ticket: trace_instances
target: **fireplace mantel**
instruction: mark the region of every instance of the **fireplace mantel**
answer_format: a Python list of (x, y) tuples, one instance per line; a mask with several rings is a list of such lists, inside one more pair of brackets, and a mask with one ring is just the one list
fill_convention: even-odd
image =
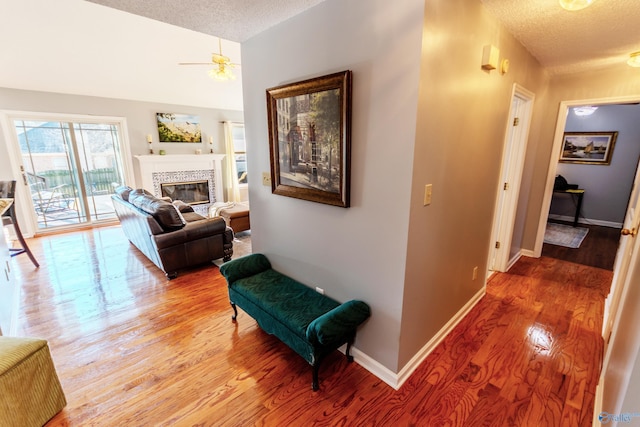
[(198, 171), (213, 171), (214, 179), (214, 191), (215, 201), (224, 201), (222, 179), (222, 161), (226, 155), (223, 154), (172, 154), (168, 155), (138, 155), (134, 156), (138, 162), (139, 170), (139, 174), (136, 178), (136, 182), (143, 188), (155, 193), (155, 187), (153, 177), (155, 173)]

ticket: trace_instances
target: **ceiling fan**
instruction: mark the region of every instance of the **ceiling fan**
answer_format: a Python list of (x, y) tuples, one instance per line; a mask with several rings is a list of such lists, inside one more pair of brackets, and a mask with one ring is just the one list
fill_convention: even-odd
[(235, 80), (236, 77), (231, 70), (233, 68), (239, 67), (241, 64), (232, 63), (229, 57), (222, 54), (221, 44), (221, 40), (219, 37), (219, 53), (213, 53), (212, 55), (211, 62), (182, 62), (177, 65), (204, 65), (213, 66), (213, 68), (208, 71), (210, 77), (220, 81)]

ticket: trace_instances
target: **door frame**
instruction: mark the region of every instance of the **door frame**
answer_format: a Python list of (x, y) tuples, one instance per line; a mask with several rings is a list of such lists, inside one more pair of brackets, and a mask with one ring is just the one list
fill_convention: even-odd
[[(495, 214), (493, 222), (489, 264), (489, 271), (506, 271), (517, 261), (519, 255), (509, 259), (516, 218), (519, 197), (533, 110), (533, 106), (535, 99), (535, 94), (514, 82), (510, 102), (510, 111), (506, 125), (499, 184), (497, 191), (496, 204), (494, 210)], [(513, 122), (516, 115), (513, 105), (516, 98), (523, 101), (519, 127), (514, 126)], [(501, 242), (500, 248), (496, 248), (496, 242)], [(505, 191), (505, 184), (509, 186)]]
[(548, 171), (543, 199), (539, 215), (539, 220), (534, 247), (533, 256), (537, 258), (541, 256), (549, 209), (550, 209), (553, 192), (553, 188), (557, 171), (558, 161), (557, 155), (560, 151), (562, 146), (562, 141), (566, 124), (567, 111), (573, 107), (587, 105), (600, 105), (621, 104), (635, 102), (640, 102), (640, 95), (628, 96), (562, 101), (559, 107), (551, 155), (549, 159)]
[(111, 116), (99, 116), (80, 114), (37, 112), (6, 110), (0, 110), (0, 127), (3, 131), (4, 138), (8, 145), (7, 150), (13, 176), (16, 181), (16, 198), (15, 202), (17, 218), (21, 226), (21, 231), (25, 237), (33, 237), (38, 230), (37, 220), (33, 206), (29, 201), (31, 197), (27, 187), (26, 178), (22, 169), (23, 165), (21, 151), (13, 123), (13, 119), (23, 119), (49, 121), (93, 123), (112, 123), (118, 126), (118, 135), (122, 160), (124, 179), (127, 183), (134, 182), (134, 171), (128, 135), (129, 135), (126, 118)]
[[(604, 384), (614, 346), (618, 337), (622, 311), (621, 306), (626, 300), (626, 295), (629, 291), (631, 274), (640, 267), (640, 236), (625, 246), (632, 254), (628, 264), (628, 270), (626, 276), (621, 278), (620, 273), (623, 263), (619, 258), (623, 256), (628, 256), (629, 252), (621, 253), (620, 248), (616, 254), (611, 290), (605, 301), (605, 305), (610, 304), (609, 309), (604, 312), (602, 335), (605, 342), (605, 351), (603, 356), (602, 367), (596, 391), (593, 424), (601, 426), (598, 415), (602, 409), (604, 393)], [(615, 97), (562, 101), (559, 107), (553, 145), (550, 158), (544, 196), (539, 217), (539, 221), (534, 249), (534, 257), (541, 257), (545, 230), (549, 212), (558, 163), (557, 155), (561, 150), (566, 122), (566, 118), (570, 108), (585, 105), (608, 105), (640, 102), (640, 95)], [(637, 183), (640, 172), (640, 164), (638, 164), (634, 182)], [(634, 345), (637, 345), (640, 340), (640, 333), (636, 333)], [(625, 222), (630, 206), (629, 202), (625, 216)], [(615, 410), (615, 408), (605, 408), (609, 410)], [(634, 196), (630, 195), (630, 202)], [(638, 192), (638, 187), (633, 189)]]

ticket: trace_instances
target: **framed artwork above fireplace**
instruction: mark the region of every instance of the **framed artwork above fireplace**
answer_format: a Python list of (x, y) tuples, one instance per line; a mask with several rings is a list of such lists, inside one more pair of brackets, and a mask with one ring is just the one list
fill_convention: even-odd
[(170, 113), (156, 113), (156, 117), (159, 137), (159, 142), (164, 143), (202, 143), (200, 121), (199, 116), (193, 115)]

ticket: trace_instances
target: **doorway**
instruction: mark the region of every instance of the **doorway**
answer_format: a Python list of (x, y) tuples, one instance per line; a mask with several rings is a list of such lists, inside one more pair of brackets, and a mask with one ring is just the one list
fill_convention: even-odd
[(127, 182), (123, 128), (123, 119), (109, 118), (88, 118), (83, 116), (27, 115), (13, 115), (8, 117), (7, 122), (12, 131), (11, 162), (15, 169), (14, 176), (21, 176), (24, 190), (19, 196), (23, 202), (23, 214), (28, 213), (28, 223), (31, 227), (29, 235), (62, 229), (82, 227), (92, 224), (116, 221), (115, 213), (110, 197), (116, 187)]
[[(603, 337), (607, 338), (611, 331), (613, 318), (615, 317), (628, 273), (631, 266), (630, 260), (633, 255), (633, 249), (635, 245), (631, 244), (634, 235), (630, 230), (637, 230), (640, 219), (638, 205), (640, 190), (640, 169), (638, 169), (638, 154), (623, 153), (620, 141), (614, 149), (613, 156), (621, 157), (632, 165), (627, 167), (629, 176), (621, 177), (622, 169), (619, 165), (603, 166), (588, 166), (592, 168), (600, 167), (609, 168), (613, 173), (617, 188), (624, 184), (627, 188), (622, 190), (626, 194), (620, 227), (627, 231), (626, 236), (621, 238), (615, 258), (613, 279), (610, 292), (605, 301), (605, 309), (603, 327)], [(535, 256), (541, 256), (547, 219), (550, 208), (555, 178), (558, 170), (558, 162), (555, 153), (560, 153), (564, 141), (563, 137), (567, 121), (567, 115), (571, 108), (588, 105), (595, 106), (625, 105), (636, 106), (640, 100), (634, 97), (593, 100), (567, 101), (561, 103), (555, 134), (553, 150), (554, 156), (550, 159), (545, 196), (543, 203), (535, 249)], [(613, 187), (609, 186), (605, 191), (612, 191)], [(630, 137), (631, 139), (637, 137), (637, 132)], [(606, 122), (599, 125), (606, 126)], [(585, 199), (589, 193), (585, 192)], [(634, 122), (638, 122), (637, 117)]]
[(535, 94), (514, 83), (512, 94), (510, 114), (507, 123), (500, 178), (496, 204), (490, 252), (489, 271), (497, 271), (506, 272), (517, 260), (521, 252), (521, 242), (513, 237), (516, 226), (516, 217), (522, 176)]

